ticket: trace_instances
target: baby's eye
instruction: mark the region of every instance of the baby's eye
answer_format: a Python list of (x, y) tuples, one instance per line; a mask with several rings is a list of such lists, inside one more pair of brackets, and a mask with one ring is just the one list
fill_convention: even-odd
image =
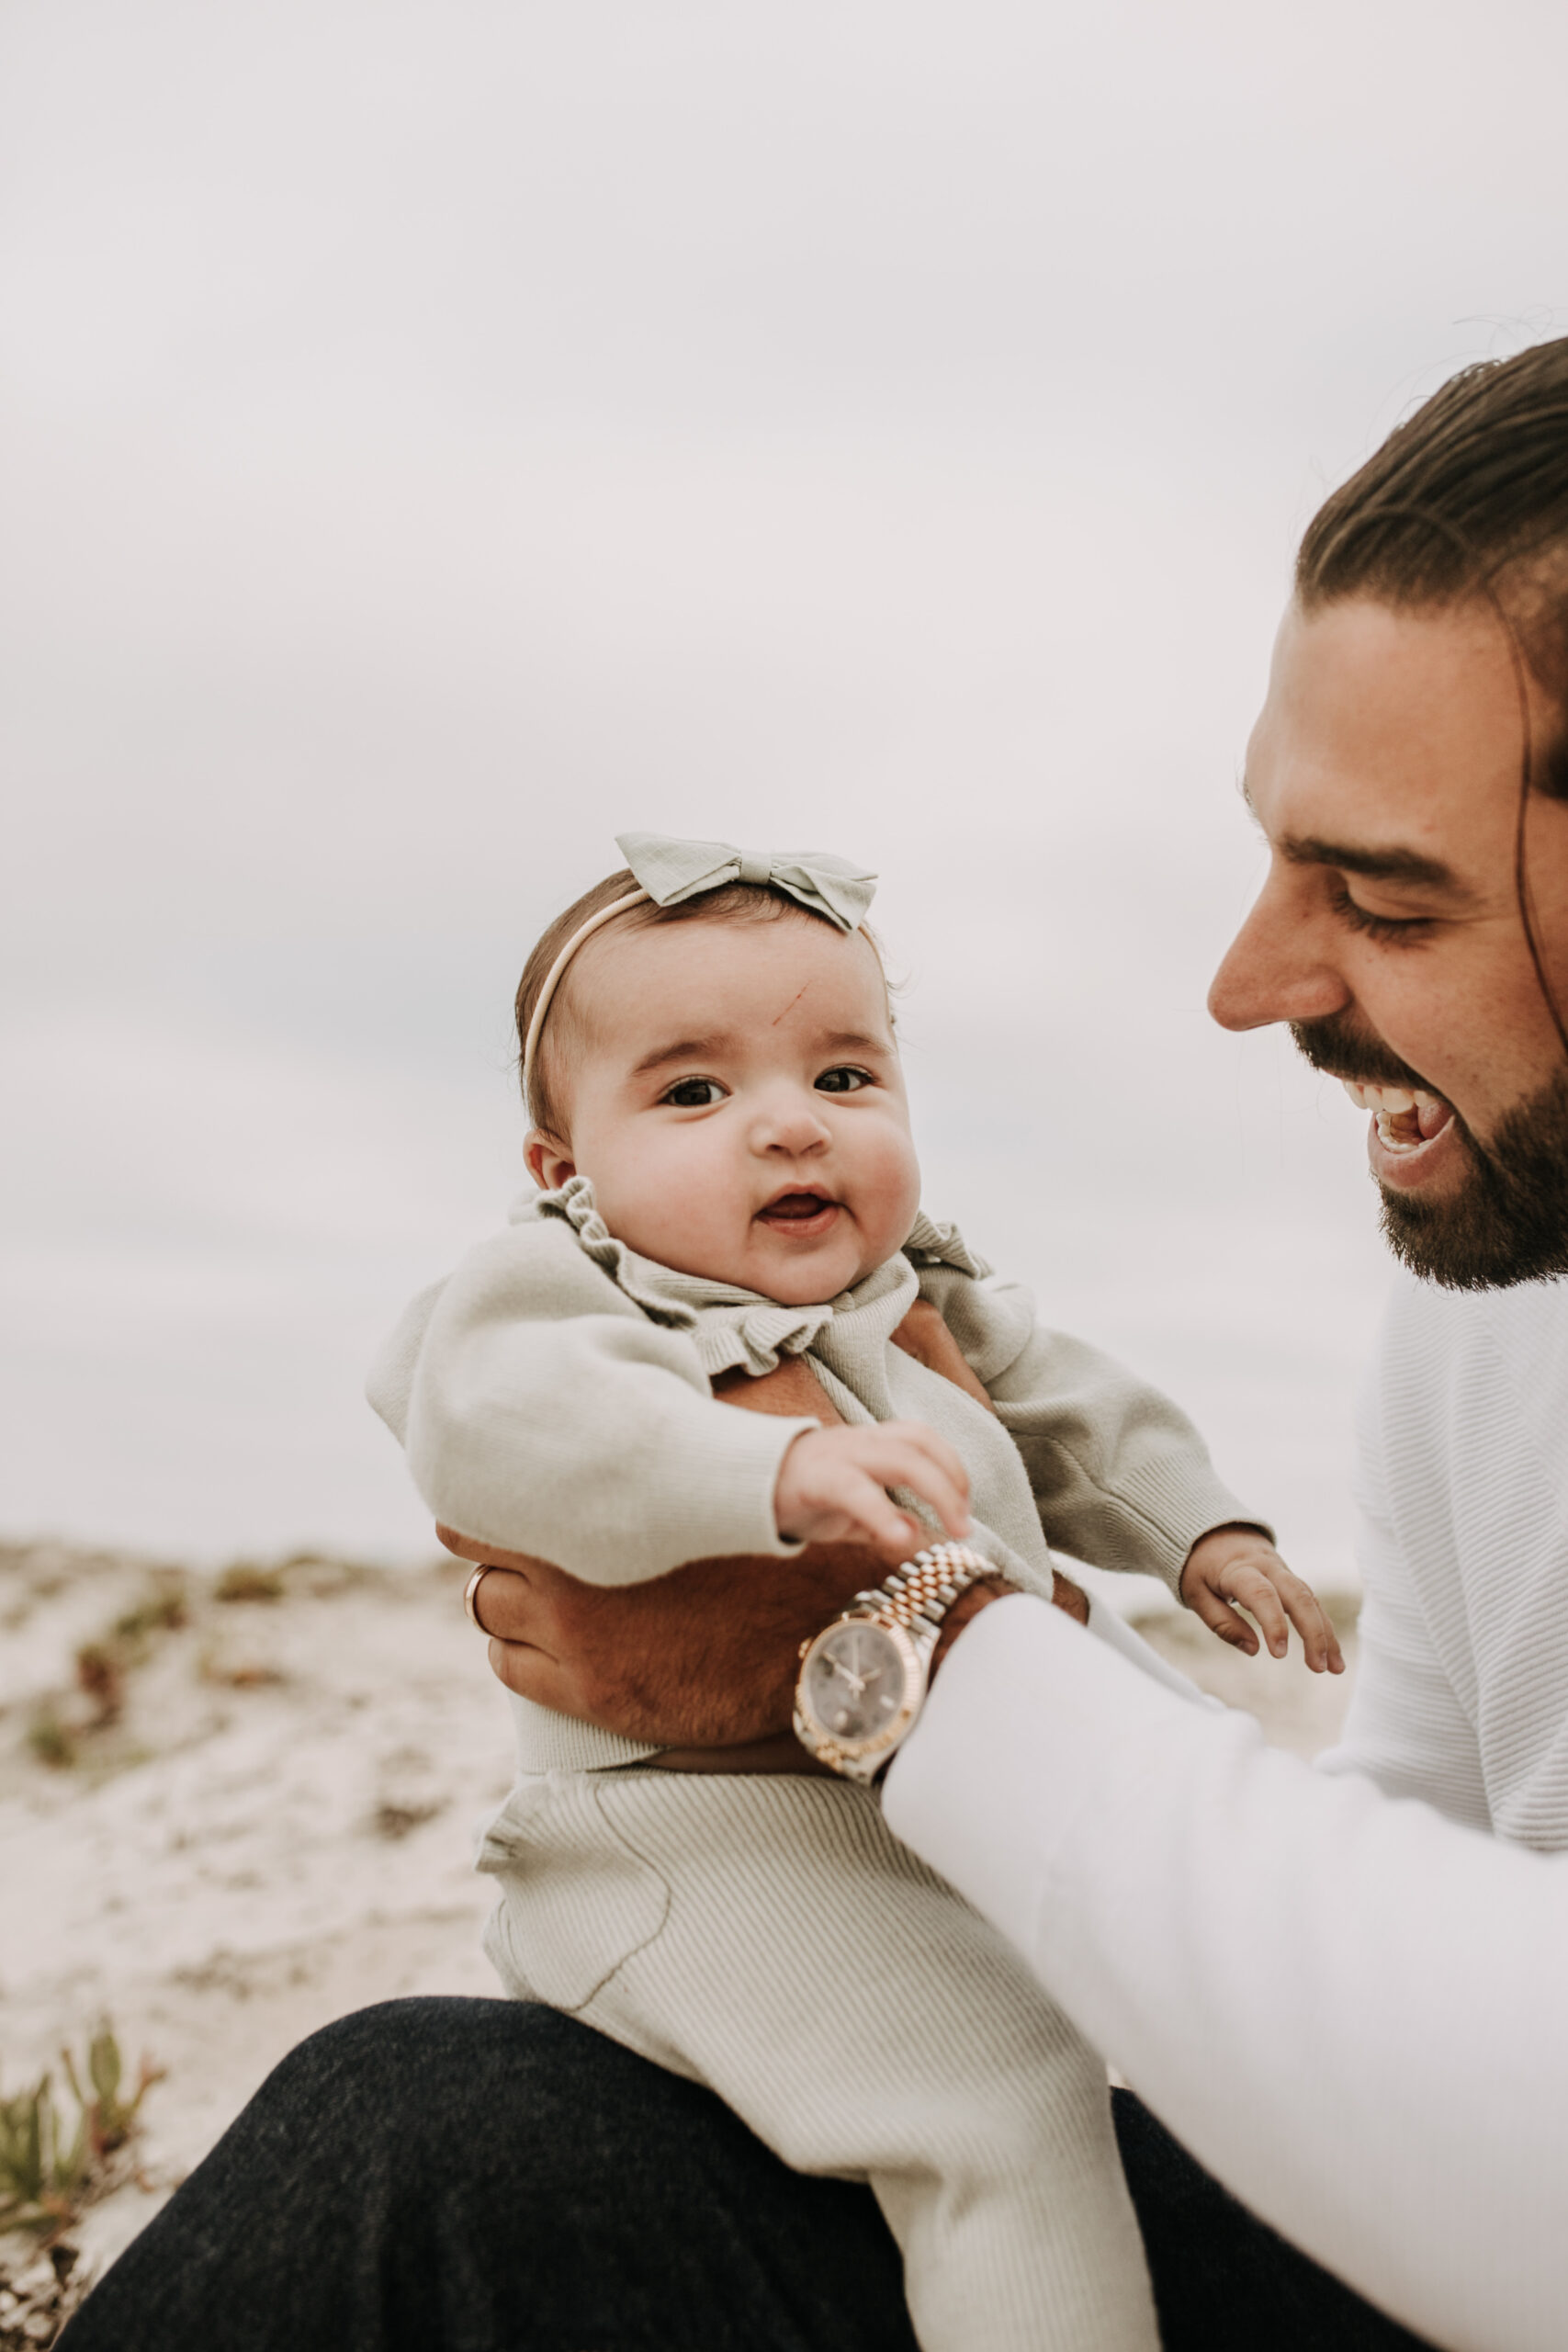
[(855, 1091), (875, 1083), (869, 1072), (849, 1066), (841, 1066), (829, 1069), (820, 1074), (815, 1082), (816, 1090), (833, 1093), (846, 1093)]
[(707, 1107), (724, 1099), (725, 1091), (717, 1081), (702, 1078), (688, 1078), (676, 1082), (660, 1098), (661, 1102), (675, 1107), (686, 1108)]

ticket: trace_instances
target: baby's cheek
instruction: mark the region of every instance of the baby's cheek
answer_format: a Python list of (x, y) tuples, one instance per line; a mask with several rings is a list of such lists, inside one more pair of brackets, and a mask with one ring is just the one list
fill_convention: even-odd
[(746, 1285), (748, 1271), (742, 1257), (750, 1238), (750, 1200), (744, 1170), (738, 1170), (716, 1121), (663, 1133), (638, 1152), (635, 1163), (623, 1170), (615, 1196), (620, 1205), (619, 1218), (604, 1210), (609, 1229), (640, 1254), (677, 1271)]
[(856, 1172), (857, 1216), (863, 1230), (877, 1237), (879, 1258), (888, 1256), (901, 1247), (919, 1205), (920, 1176), (911, 1137), (896, 1127), (867, 1140), (872, 1144)]
[(660, 1262), (679, 1263), (670, 1253), (671, 1243), (694, 1223), (690, 1184), (682, 1180), (679, 1153), (671, 1151), (671, 1137), (651, 1135), (608, 1155), (599, 1170), (584, 1170), (593, 1176), (596, 1204), (611, 1232), (635, 1250)]

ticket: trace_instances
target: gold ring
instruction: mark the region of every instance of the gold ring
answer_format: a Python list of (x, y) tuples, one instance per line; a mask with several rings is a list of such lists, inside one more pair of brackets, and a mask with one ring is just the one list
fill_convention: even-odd
[(463, 1598), (464, 1609), (469, 1620), (481, 1634), (489, 1636), (477, 1613), (477, 1597), (480, 1584), (485, 1575), (490, 1573), (494, 1564), (485, 1563), (475, 1567), (466, 1584)]

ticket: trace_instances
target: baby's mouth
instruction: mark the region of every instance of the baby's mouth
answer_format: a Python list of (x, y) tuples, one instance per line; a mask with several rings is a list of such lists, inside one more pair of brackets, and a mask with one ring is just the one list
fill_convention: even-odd
[(801, 1238), (813, 1238), (828, 1229), (840, 1213), (840, 1204), (823, 1193), (806, 1190), (791, 1190), (782, 1193), (758, 1212), (758, 1221), (774, 1230)]

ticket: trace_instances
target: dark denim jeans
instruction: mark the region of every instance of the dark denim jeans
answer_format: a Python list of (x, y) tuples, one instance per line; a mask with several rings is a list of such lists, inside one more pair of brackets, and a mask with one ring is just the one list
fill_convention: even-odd
[[(868, 2189), (793, 2174), (713, 2097), (552, 2011), (497, 2000), (420, 1999), (384, 2004), (343, 2019), (293, 2051), (172, 2201), (109, 2271), (60, 2340), (64, 2352), (916, 2352), (903, 2304), (898, 2255)], [(1255, 2221), (1191, 2161), (1134, 2098), (1117, 2093), (1118, 2132), (1149, 2256), (1168, 2352), (1390, 2352), (1416, 2343)]]

